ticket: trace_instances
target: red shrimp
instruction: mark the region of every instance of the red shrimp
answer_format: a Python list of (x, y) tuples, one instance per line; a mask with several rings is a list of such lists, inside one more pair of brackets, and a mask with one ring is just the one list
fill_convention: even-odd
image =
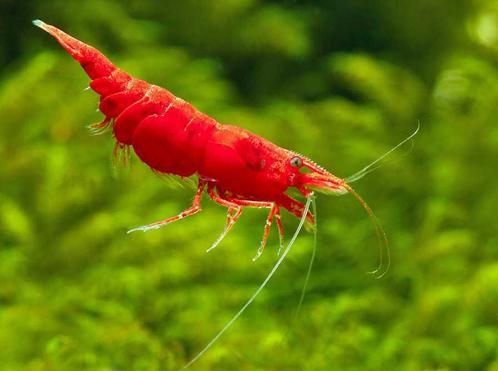
[[(375, 227), (379, 242), (387, 249), (387, 265), (383, 270), (383, 255), (381, 249), (379, 267), (371, 273), (378, 273), (378, 279), (388, 271), (390, 260), (386, 234), (370, 208), (349, 184), (359, 179), (376, 168), (382, 159), (412, 138), (418, 132), (420, 125), (414, 133), (375, 161), (350, 177), (342, 179), (332, 174), (309, 159), (295, 152), (283, 148), (247, 130), (231, 125), (223, 125), (165, 89), (133, 77), (115, 66), (98, 50), (39, 20), (34, 20), (34, 24), (52, 35), (73, 58), (78, 61), (91, 79), (90, 88), (100, 95), (99, 109), (105, 116), (102, 122), (92, 125), (93, 130), (99, 132), (110, 126), (116, 141), (116, 150), (123, 149), (128, 153), (131, 146), (139, 158), (155, 172), (186, 177), (198, 175), (198, 186), (192, 205), (178, 215), (147, 225), (133, 229), (128, 232), (156, 229), (195, 214), (201, 210), (201, 197), (205, 190), (213, 201), (227, 208), (227, 217), (224, 231), (208, 250), (215, 248), (237, 221), (245, 207), (264, 208), (269, 209), (262, 240), (255, 258), (259, 257), (265, 248), (272, 223), (276, 219), (282, 249), (284, 236), (280, 213), (282, 207), (300, 219), (299, 226), (282, 254), (264, 281), (240, 310), (185, 367), (189, 366), (202, 356), (234, 322), (251, 303), (268, 282), (290, 250), (303, 224), (315, 227), (315, 217), (309, 210), (313, 192), (339, 195), (351, 193), (367, 212)], [(286, 193), (291, 187), (297, 189), (307, 200), (306, 205)], [(306, 280), (311, 270), (312, 258)]]
[[(272, 223), (276, 219), (281, 247), (283, 243), (283, 230), (280, 213), (282, 207), (299, 218), (303, 215), (304, 204), (285, 193), (293, 186), (306, 198), (314, 191), (330, 194), (342, 195), (349, 192), (358, 200), (375, 221), (372, 211), (345, 180), (335, 176), (306, 157), (281, 147), (245, 129), (235, 126), (221, 124), (165, 89), (133, 77), (114, 65), (98, 50), (39, 20), (34, 20), (34, 24), (52, 35), (73, 58), (79, 62), (91, 80), (90, 87), (101, 96), (99, 109), (105, 116), (102, 122), (92, 126), (96, 131), (111, 126), (118, 148), (127, 148), (131, 146), (138, 157), (156, 172), (177, 175), (181, 177), (198, 176), (198, 186), (192, 205), (177, 215), (151, 224), (132, 229), (128, 232), (155, 229), (195, 214), (201, 210), (201, 196), (205, 190), (213, 201), (227, 208), (226, 228), (209, 250), (215, 247), (239, 219), (245, 207), (264, 208), (269, 209), (262, 240), (255, 258), (259, 257), (265, 248)], [(314, 224), (313, 215), (307, 210), (306, 222), (310, 227)], [(386, 238), (379, 225), (375, 222), (379, 236)]]

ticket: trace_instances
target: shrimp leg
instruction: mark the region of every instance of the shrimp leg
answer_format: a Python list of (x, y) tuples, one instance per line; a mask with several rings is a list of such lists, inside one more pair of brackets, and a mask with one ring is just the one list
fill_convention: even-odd
[(199, 180), (198, 188), (191, 207), (188, 208), (179, 214), (170, 218), (147, 225), (131, 229), (126, 233), (131, 233), (137, 231), (141, 231), (145, 232), (151, 229), (157, 229), (163, 226), (168, 224), (182, 219), (193, 215), (197, 213), (201, 210), (200, 200), (206, 184), (204, 180)]
[(278, 205), (274, 202), (264, 201), (260, 201), (244, 200), (229, 198), (227, 200), (241, 206), (253, 207), (258, 208), (269, 208), (270, 211), (265, 224), (263, 236), (262, 240), (255, 257), (254, 256), (253, 261), (257, 260), (262, 254), (266, 246), (271, 226), (273, 222), (273, 218), (277, 216), (277, 223), (279, 231), (280, 245), (282, 247), (283, 239), (283, 228), (280, 219), (280, 213)]
[[(270, 211), (265, 224), (263, 237), (262, 240), (255, 257), (254, 256), (253, 261), (257, 260), (262, 254), (266, 246), (271, 226), (273, 222), (273, 220), (278, 209), (278, 208), (274, 202), (271, 207)], [(281, 247), (280, 245), (279, 249), (279, 251)]]
[[(304, 204), (284, 194), (280, 196), (277, 202), (283, 207), (293, 214), (299, 218), (301, 217), (304, 209)], [(313, 215), (308, 211), (306, 217), (305, 228), (314, 228), (314, 224), (315, 224)]]
[(215, 193), (213, 184), (208, 184), (208, 193), (211, 198), (217, 203), (222, 206), (228, 207), (226, 224), (224, 230), (211, 246), (206, 252), (209, 252), (215, 248), (221, 242), (237, 221), (240, 216), (241, 216), (243, 208), (240, 206), (221, 197)]
[(284, 231), (281, 219), (280, 210), (279, 206), (276, 204), (275, 203), (276, 207), (275, 218), (276, 218), (278, 230), (279, 232), (279, 247), (278, 254), (279, 256), (284, 246)]

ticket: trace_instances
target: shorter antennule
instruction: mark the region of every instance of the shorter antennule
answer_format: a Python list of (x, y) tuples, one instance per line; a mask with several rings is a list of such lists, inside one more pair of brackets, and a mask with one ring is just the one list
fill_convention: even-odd
[(419, 132), (420, 128), (420, 121), (418, 121), (417, 127), (414, 132), (395, 146), (393, 147), (385, 153), (375, 160), (354, 174), (346, 178), (345, 177), (345, 181), (349, 183), (355, 182), (376, 169), (381, 166), (381, 161), (399, 148), (414, 137)]

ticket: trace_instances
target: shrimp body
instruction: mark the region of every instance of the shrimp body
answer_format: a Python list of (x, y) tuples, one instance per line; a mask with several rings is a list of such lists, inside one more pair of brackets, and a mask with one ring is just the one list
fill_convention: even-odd
[[(264, 234), (255, 259), (263, 253), (274, 218), (278, 227), (281, 250), (283, 246), (283, 228), (280, 217), (280, 209), (284, 208), (300, 219), (298, 227), (282, 254), (264, 281), (244, 305), (211, 340), (184, 368), (189, 367), (206, 352), (246, 309), (268, 282), (292, 247), (303, 224), (315, 225), (314, 217), (309, 211), (313, 191), (339, 195), (349, 192), (357, 199), (370, 216), (380, 241), (387, 248), (388, 244), (386, 236), (380, 224), (369, 207), (344, 179), (340, 179), (307, 158), (277, 145), (247, 130), (231, 125), (223, 125), (165, 89), (133, 77), (114, 65), (98, 50), (68, 35), (55, 27), (36, 20), (34, 24), (51, 34), (73, 58), (78, 61), (91, 79), (90, 87), (100, 95), (99, 109), (105, 116), (102, 122), (90, 126), (96, 132), (111, 126), (118, 150), (132, 147), (137, 156), (154, 171), (184, 177), (198, 175), (198, 186), (192, 205), (177, 215), (130, 231), (155, 229), (195, 214), (201, 210), (201, 197), (205, 190), (212, 200), (228, 209), (225, 229), (207, 251), (214, 249), (232, 228), (241, 215), (245, 207), (268, 208), (269, 212), (264, 228)], [(416, 132), (378, 159), (349, 178), (347, 182), (353, 182), (368, 173), (375, 164), (416, 134)], [(307, 200), (305, 204), (289, 196), (286, 191), (295, 187)], [(378, 268), (372, 272), (380, 278), (387, 272), (390, 262), (387, 250), (387, 269), (382, 272), (382, 252)]]
[[(68, 35), (55, 27), (35, 20), (34, 24), (51, 34), (73, 58), (78, 61), (91, 79), (90, 87), (100, 95), (99, 109), (105, 116), (102, 122), (93, 125), (95, 131), (111, 126), (118, 148), (131, 146), (138, 157), (151, 168), (157, 172), (177, 175), (183, 177), (198, 175), (199, 179), (198, 189), (192, 206), (176, 216), (148, 225), (133, 229), (145, 231), (152, 228), (156, 228), (199, 212), (201, 194), (207, 189), (208, 194), (215, 202), (228, 208), (226, 227), (222, 237), (231, 229), (241, 214), (244, 207), (269, 208), (269, 212), (261, 245), (257, 257), (263, 251), (273, 219), (276, 218), (282, 244), (283, 230), (280, 218), (280, 207), (285, 208), (297, 217), (302, 217), (304, 208), (303, 203), (288, 196), (286, 192), (291, 187), (296, 188), (306, 197), (314, 190), (330, 193), (342, 194), (352, 190), (345, 182), (303, 156), (279, 146), (247, 130), (231, 125), (223, 125), (165, 89), (133, 77), (114, 65), (98, 50)], [(307, 211), (307, 223), (314, 224), (313, 216)], [(212, 247), (216, 246), (220, 239)]]

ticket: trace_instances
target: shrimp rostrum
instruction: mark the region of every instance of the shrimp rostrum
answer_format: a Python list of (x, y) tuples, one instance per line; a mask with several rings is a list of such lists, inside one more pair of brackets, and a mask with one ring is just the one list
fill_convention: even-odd
[[(90, 87), (101, 96), (99, 109), (105, 116), (103, 122), (91, 126), (97, 131), (111, 127), (118, 148), (132, 148), (138, 157), (156, 172), (176, 175), (181, 177), (198, 176), (198, 186), (192, 205), (177, 215), (130, 231), (145, 231), (158, 228), (195, 214), (201, 210), (201, 194), (206, 191), (213, 201), (227, 208), (227, 219), (224, 231), (211, 247), (215, 247), (238, 220), (245, 208), (267, 208), (268, 213), (261, 243), (256, 256), (260, 256), (266, 244), (272, 222), (276, 220), (282, 247), (283, 230), (280, 214), (282, 208), (299, 218), (304, 216), (304, 204), (288, 195), (287, 191), (293, 187), (307, 198), (313, 191), (341, 195), (349, 192), (356, 197), (374, 220), (371, 210), (344, 180), (335, 176), (305, 157), (277, 145), (247, 130), (231, 125), (223, 125), (165, 89), (133, 77), (114, 65), (98, 50), (68, 35), (55, 27), (36, 20), (34, 24), (52, 35), (73, 58), (78, 61), (91, 79)], [(313, 227), (314, 217), (306, 210), (306, 223)], [(383, 234), (377, 222), (377, 232)]]

